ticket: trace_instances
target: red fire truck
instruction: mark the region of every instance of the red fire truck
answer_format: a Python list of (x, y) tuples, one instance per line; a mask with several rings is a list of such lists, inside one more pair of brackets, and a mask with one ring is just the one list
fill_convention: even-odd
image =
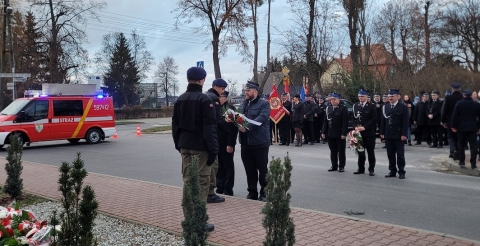
[(43, 84), (41, 92), (29, 97), (16, 99), (0, 113), (0, 147), (10, 142), (10, 137), (12, 134), (18, 136), (22, 144), (26, 143), (28, 147), (33, 142), (56, 140), (67, 140), (72, 143), (76, 143), (83, 138), (90, 144), (95, 144), (114, 135), (115, 131), (114, 111), (112, 98), (108, 97), (97, 91), (95, 85), (79, 84)]

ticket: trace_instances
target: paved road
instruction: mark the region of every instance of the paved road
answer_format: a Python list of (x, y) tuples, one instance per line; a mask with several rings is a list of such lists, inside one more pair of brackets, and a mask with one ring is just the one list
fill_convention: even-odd
[[(377, 176), (373, 177), (366, 175), (352, 175), (356, 168), (356, 157), (353, 152), (347, 151), (347, 164), (345, 173), (329, 173), (325, 171), (330, 167), (328, 145), (319, 144), (312, 146), (305, 146), (300, 148), (280, 146), (271, 146), (270, 156), (282, 157), (289, 153), (293, 163), (292, 188), (292, 206), (339, 214), (349, 211), (366, 212), (361, 218), (450, 234), (480, 241), (480, 229), (478, 228), (480, 196), (480, 183), (478, 178), (436, 171), (441, 169), (437, 162), (446, 158), (446, 149), (429, 149), (425, 147), (407, 147), (407, 172), (405, 180), (387, 179), (382, 176), (388, 172), (386, 153), (385, 149), (377, 148)], [(76, 152), (81, 152), (86, 166), (86, 171), (177, 186), (183, 186), (180, 174), (180, 157), (173, 147), (170, 134), (158, 134), (135, 136), (136, 125), (122, 125), (117, 127), (119, 139), (106, 141), (97, 145), (88, 145), (83, 142), (73, 146), (64, 141), (37, 143), (25, 148), (24, 160), (60, 166), (62, 161), (72, 161)], [(246, 197), (246, 180), (238, 148), (235, 156), (236, 174), (235, 196)], [(157, 125), (169, 125), (169, 119), (147, 120), (142, 128)], [(0, 155), (7, 156), (4, 149)]]

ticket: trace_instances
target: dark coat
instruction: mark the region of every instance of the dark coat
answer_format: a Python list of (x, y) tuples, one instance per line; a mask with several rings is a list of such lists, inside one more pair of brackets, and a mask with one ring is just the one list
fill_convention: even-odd
[(224, 118), (222, 114), (222, 106), (219, 100), (219, 95), (217, 91), (215, 89), (211, 88), (205, 93), (205, 94), (211, 98), (214, 103), (214, 107), (216, 112), (217, 130), (217, 134), (220, 134), (221, 131), (226, 131), (228, 130), (227, 123)]
[(317, 104), (318, 105), (316, 109), (317, 119), (323, 122), (325, 115), (326, 103), (324, 102), (325, 103)]
[(379, 102), (372, 101), (372, 105), (373, 103), (376, 109), (377, 121), (378, 127), (380, 127), (380, 123), (382, 118), (382, 108), (384, 104), (383, 101), (379, 101)]
[(445, 98), (442, 109), (441, 117), (441, 121), (442, 123), (446, 123), (448, 127), (451, 127), (451, 123), (454, 110), (457, 102), (463, 99), (463, 94), (459, 91), (454, 91), (451, 95), (447, 95)]
[(360, 103), (358, 103), (353, 105), (353, 111), (355, 126), (361, 125), (366, 129), (360, 133), (363, 137), (374, 136), (376, 135), (376, 131), (377, 115), (376, 108), (375, 104), (370, 103), (366, 102), (364, 107), (362, 108)]
[(452, 123), (451, 127), (456, 129), (461, 132), (477, 132), (480, 128), (480, 103), (476, 102), (470, 97), (467, 97), (462, 100), (458, 101), (454, 109), (454, 112), (452, 116)]
[(381, 125), (380, 134), (384, 135), (385, 139), (401, 139), (402, 136), (407, 136), (408, 130), (409, 121), (408, 110), (407, 106), (400, 102), (397, 102), (396, 106), (392, 110), (390, 104), (385, 104), (381, 112), (388, 118), (384, 118)]
[(268, 101), (261, 99), (258, 97), (252, 100), (245, 100), (243, 104), (243, 113), (247, 118), (255, 121), (261, 123), (260, 127), (251, 123), (246, 124), (248, 129), (245, 133), (239, 132), (239, 141), (241, 145), (258, 145), (268, 143), (271, 141), (270, 136), (270, 105)]
[(443, 101), (437, 100), (434, 102), (433, 100), (429, 100), (427, 104), (427, 118), (430, 113), (431, 115), (432, 113), (433, 117), (432, 119), (429, 119), (429, 125), (432, 126), (436, 126), (441, 125), (441, 111), (443, 103)]
[(289, 122), (291, 121), (292, 109), (292, 103), (290, 101), (286, 100), (287, 101), (283, 102), (283, 106), (289, 113), (290, 114), (285, 113), (284, 118), (283, 116), (281, 120), (279, 121), (282, 122)]
[(348, 132), (348, 110), (346, 106), (340, 104), (334, 109), (333, 105), (326, 108), (326, 113), (323, 126), (322, 132), (329, 138), (341, 138), (341, 136), (346, 136)]
[(172, 134), (176, 150), (182, 148), (203, 151), (207, 151), (213, 154), (217, 154), (219, 150), (218, 145), (216, 114), (213, 104), (213, 101), (206, 95), (202, 93), (202, 86), (195, 84), (188, 84), (186, 92), (179, 96), (174, 106), (172, 121)]
[(427, 108), (428, 106), (426, 102), (418, 102), (415, 108), (413, 118), (416, 123), (417, 126), (428, 126), (429, 118), (428, 120)]
[(312, 122), (313, 120), (314, 115), (317, 107), (316, 103), (313, 101), (308, 101), (304, 103), (305, 107), (305, 111), (304, 114), (306, 117), (305, 121), (309, 121)]
[(305, 107), (303, 102), (299, 102), (298, 104), (292, 104), (292, 112), (291, 121), (294, 122), (298, 122), (303, 123), (304, 119), (303, 117), (305, 113)]

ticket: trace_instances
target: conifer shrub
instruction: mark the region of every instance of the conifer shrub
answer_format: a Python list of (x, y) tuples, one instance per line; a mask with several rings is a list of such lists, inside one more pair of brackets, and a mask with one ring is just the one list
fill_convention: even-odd
[(5, 186), (3, 187), (3, 191), (10, 196), (11, 200), (16, 200), (22, 196), (23, 184), (23, 180), (21, 179), (21, 175), (23, 168), (21, 159), (23, 154), (23, 147), (22, 143), (19, 139), (19, 136), (15, 134), (10, 134), (10, 145), (7, 149), (8, 151), (7, 159), (8, 163), (4, 166), (7, 174), (7, 178)]
[(263, 245), (266, 246), (282, 246), (287, 245), (292, 246), (295, 242), (295, 237), (294, 232), (295, 230), (293, 221), (290, 217), (291, 210), (289, 205), (291, 196), (288, 192), (291, 186), (291, 175), (292, 167), (291, 160), (288, 155), (284, 158), (283, 165), (279, 158), (276, 159), (272, 158), (269, 167), (269, 171), (267, 175), (266, 198), (266, 202), (261, 212), (264, 216), (263, 221), (263, 225), (266, 230), (266, 236)]
[(206, 209), (206, 202), (200, 196), (201, 188), (199, 180), (198, 161), (199, 161), (197, 157), (193, 157), (191, 162), (187, 166), (187, 179), (185, 187), (183, 191), (182, 207), (184, 212), (185, 218), (183, 222), (182, 220), (183, 236), (185, 241), (185, 245), (189, 246), (198, 245), (207, 245), (206, 240), (208, 236), (208, 233), (205, 228), (208, 220), (208, 217)]

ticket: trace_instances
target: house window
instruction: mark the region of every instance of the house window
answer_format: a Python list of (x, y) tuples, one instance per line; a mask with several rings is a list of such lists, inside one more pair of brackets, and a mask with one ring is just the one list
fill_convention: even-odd
[(342, 78), (341, 74), (333, 74), (332, 73), (331, 78), (333, 84), (337, 84), (342, 82)]

